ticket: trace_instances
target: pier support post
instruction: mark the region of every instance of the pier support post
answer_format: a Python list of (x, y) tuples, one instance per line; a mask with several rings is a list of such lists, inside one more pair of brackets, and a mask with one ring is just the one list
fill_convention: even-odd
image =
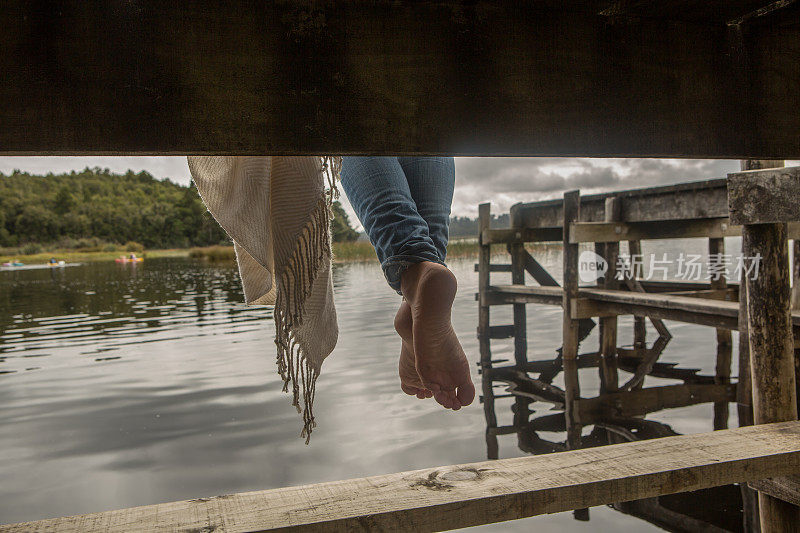
[[(747, 248), (743, 250), (744, 257), (755, 257), (760, 253), (761, 261), (758, 276), (748, 280), (747, 307), (754, 417), (754, 423), (759, 424), (797, 419), (793, 334), (791, 325), (788, 253), (785, 223), (744, 225), (743, 231), (747, 236)], [(759, 493), (761, 532), (791, 532), (800, 522), (800, 508), (763, 493)]]
[[(633, 335), (633, 349), (640, 350), (642, 354), (646, 348), (646, 317), (642, 316), (634, 316)], [(640, 257), (642, 253), (641, 248), (641, 242), (638, 240), (630, 240), (628, 243), (629, 254), (632, 262), (632, 275), (634, 280), (640, 279), (643, 275), (641, 262), (634, 262), (633, 259), (638, 256)]]
[[(513, 308), (514, 352), (515, 364), (519, 370), (525, 371), (527, 363), (527, 334), (526, 303), (514, 303)], [(512, 283), (516, 285), (525, 285), (525, 270), (527, 255), (524, 243), (520, 240), (523, 228), (517, 225), (517, 221), (512, 221), (512, 230), (517, 230), (516, 240), (508, 245), (508, 251), (511, 257), (511, 265)], [(514, 427), (526, 427), (530, 414), (529, 409), (530, 399), (516, 395), (514, 405)], [(521, 446), (525, 437), (518, 433), (518, 442)]]
[[(578, 294), (579, 277), (578, 273), (579, 247), (577, 243), (570, 243), (570, 234), (571, 224), (580, 220), (580, 192), (576, 190), (564, 193), (563, 216), (563, 304), (562, 351), (565, 388), (565, 418), (567, 433), (567, 447), (571, 450), (580, 448), (582, 425), (577, 416), (576, 402), (580, 397), (580, 391), (577, 360), (579, 339), (579, 320), (572, 319), (572, 308)], [(573, 514), (576, 520), (589, 521), (589, 509), (574, 509)]]
[(577, 360), (578, 350), (578, 321), (573, 319), (571, 315), (573, 304), (578, 292), (578, 266), (579, 244), (570, 242), (569, 235), (572, 223), (579, 221), (580, 203), (580, 192), (576, 190), (564, 193), (563, 208), (563, 300), (562, 352), (565, 387), (565, 411), (567, 435), (567, 444), (569, 449), (576, 449), (580, 447), (581, 441), (581, 425), (577, 417), (575, 401), (580, 398), (580, 391)]
[[(600, 357), (599, 366), (601, 386), (601, 394), (613, 392), (617, 392), (619, 388), (618, 377), (617, 346), (617, 328), (618, 324), (616, 316), (600, 318)], [(619, 284), (615, 274), (617, 259), (619, 251), (619, 245), (616, 241), (603, 244), (599, 243), (595, 244), (596, 253), (601, 256), (607, 261), (608, 269), (603, 279), (602, 285), (603, 289), (617, 289)], [(621, 213), (621, 200), (617, 197), (605, 198), (604, 215), (605, 222), (619, 221)]]
[(489, 333), (490, 319), (490, 307), (486, 299), (487, 292), (490, 284), (490, 271), (491, 245), (484, 242), (484, 232), (490, 229), (491, 220), (490, 203), (479, 204), (479, 302), (478, 333), (480, 357), (480, 363), (482, 375), (482, 390), (486, 429), (487, 459), (497, 459), (499, 455), (498, 440), (496, 433), (497, 424), (491, 375), (491, 342)]
[[(791, 321), (790, 271), (788, 258), (787, 221), (799, 219), (796, 199), (785, 195), (800, 196), (797, 186), (797, 175), (789, 173), (783, 175), (775, 170), (744, 175), (732, 175), (729, 179), (729, 203), (731, 207), (731, 223), (743, 224), (742, 235), (744, 265), (752, 270), (743, 269), (745, 275), (747, 324), (754, 424), (760, 424), (797, 419), (794, 343)], [(800, 519), (800, 508), (759, 491), (758, 496), (761, 532), (774, 532), (795, 531)]]
[[(715, 383), (726, 385), (730, 383), (732, 356), (732, 335), (731, 330), (716, 328), (717, 348)], [(724, 271), (726, 263), (724, 260), (725, 252), (724, 238), (710, 238), (709, 243), (709, 254), (710, 264), (714, 264), (718, 269), (710, 279), (711, 288), (722, 290), (727, 289), (727, 278)], [(728, 402), (714, 402), (714, 409), (713, 428), (717, 430), (728, 428), (729, 410)]]

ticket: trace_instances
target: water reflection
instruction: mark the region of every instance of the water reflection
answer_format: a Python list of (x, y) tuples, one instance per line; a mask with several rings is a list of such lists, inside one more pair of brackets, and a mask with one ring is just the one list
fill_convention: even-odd
[[(341, 334), (338, 347), (325, 364), (318, 384), (315, 411), (319, 424), (308, 447), (299, 438), (300, 422), (275, 371), (274, 331), (268, 308), (245, 307), (235, 267), (209, 265), (185, 259), (149, 260), (135, 268), (106, 262), (51, 270), (0, 272), (0, 377), (0, 522), (6, 523), (244, 491), (343, 479), (485, 459), (483, 409), (478, 402), (455, 414), (401, 393), (396, 368), (400, 345), (391, 325), (400, 298), (387, 288), (375, 263), (336, 265), (334, 279)], [(568, 513), (479, 528), (497, 531), (584, 531), (589, 530), (650, 531), (650, 524), (598, 507), (589, 524), (574, 521)], [(476, 279), (472, 259), (451, 264), (461, 283), (453, 319), (471, 361), (478, 361)], [(530, 358), (551, 357), (560, 337), (560, 309), (538, 308), (529, 314)], [(709, 414), (691, 407), (660, 418), (682, 432), (709, 430)], [(686, 327), (669, 348), (682, 357), (689, 357), (701, 346), (714, 346), (707, 329)], [(501, 445), (501, 458), (525, 455), (513, 442)], [(513, 346), (500, 342), (494, 349), (497, 358), (513, 358)], [(694, 365), (714, 367), (712, 358)], [(493, 317), (507, 320), (502, 309)], [(481, 380), (474, 365), (474, 380)]]

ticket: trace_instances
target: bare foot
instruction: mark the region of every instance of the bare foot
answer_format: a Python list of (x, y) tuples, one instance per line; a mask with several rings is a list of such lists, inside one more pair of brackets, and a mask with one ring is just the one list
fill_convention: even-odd
[(471, 403), (476, 393), (469, 372), (469, 364), (451, 324), (451, 310), (457, 288), (456, 278), (445, 266), (430, 262), (421, 262), (410, 267), (402, 274), (401, 285), (402, 291), (410, 306), (412, 321), (412, 344), (416, 370), (423, 386), (432, 392), (434, 397), (442, 406), (456, 410)]
[(394, 323), (395, 328), (402, 340), (399, 364), (399, 372), (401, 383), (401, 388), (406, 394), (415, 395), (420, 399), (432, 398), (433, 394), (431, 391), (424, 387), (415, 367), (415, 358), (413, 349), (412, 330), (412, 320), (411, 309), (407, 301), (403, 300), (395, 318)]

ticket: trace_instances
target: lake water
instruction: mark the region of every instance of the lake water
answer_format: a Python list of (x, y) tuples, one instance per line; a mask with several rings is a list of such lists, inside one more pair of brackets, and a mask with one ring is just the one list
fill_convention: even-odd
[[(0, 272), (0, 504), (0, 524), (239, 492), (374, 475), (485, 459), (484, 418), (479, 401), (458, 412), (445, 411), (431, 401), (419, 401), (400, 392), (396, 364), (400, 346), (391, 324), (400, 298), (386, 286), (376, 263), (336, 264), (334, 278), (341, 338), (318, 380), (315, 412), (318, 422), (309, 447), (299, 438), (300, 420), (276, 373), (272, 323), (268, 307), (245, 307), (235, 268), (166, 257), (131, 266), (105, 262), (61, 269)], [(567, 513), (475, 528), (487, 531), (652, 531), (654, 526), (604, 507), (592, 508), (590, 522), (577, 522)], [(475, 260), (456, 260), (450, 265), (461, 283), (453, 316), (455, 327), (472, 362), (478, 362)], [(710, 328), (668, 323), (674, 337), (662, 358), (714, 372), (715, 335)], [(529, 307), (529, 358), (551, 358), (560, 343), (561, 308)], [(682, 434), (711, 430), (711, 405), (660, 412), (652, 417), (670, 424)], [(522, 456), (513, 435), (500, 437), (500, 457)], [(493, 342), (494, 358), (513, 358), (511, 340)], [(544, 250), (537, 257), (557, 273), (561, 254)], [(510, 401), (498, 400), (499, 423), (511, 424)], [(510, 323), (510, 309), (493, 311), (493, 324)], [(597, 388), (587, 370), (581, 385), (586, 395)], [(621, 343), (630, 342), (630, 321), (621, 320)], [(585, 342), (584, 352), (596, 349), (596, 332)], [(476, 384), (481, 380), (473, 364)]]

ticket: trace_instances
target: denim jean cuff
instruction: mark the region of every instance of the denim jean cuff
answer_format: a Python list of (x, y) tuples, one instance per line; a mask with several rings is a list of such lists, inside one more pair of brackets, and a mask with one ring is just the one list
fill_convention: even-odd
[(387, 258), (381, 265), (388, 283), (398, 294), (402, 295), (401, 288), (401, 277), (404, 271), (408, 269), (411, 265), (422, 262), (432, 262), (444, 265), (446, 266), (444, 262), (439, 259), (438, 254), (422, 254), (420, 255), (397, 255)]

